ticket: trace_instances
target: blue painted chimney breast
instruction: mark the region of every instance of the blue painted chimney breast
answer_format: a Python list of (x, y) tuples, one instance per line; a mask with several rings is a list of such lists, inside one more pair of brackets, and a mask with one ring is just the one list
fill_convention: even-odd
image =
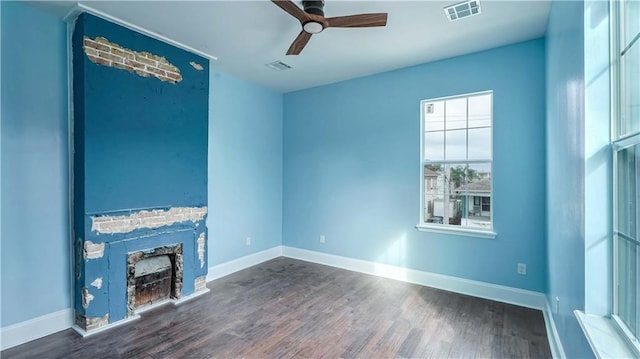
[(74, 178), (75, 297), (76, 325), (87, 331), (124, 319), (132, 313), (128, 307), (127, 266), (132, 253), (148, 252), (159, 247), (181, 244), (182, 255), (172, 254), (173, 262), (181, 257), (182, 263), (174, 264), (175, 270), (182, 270), (183, 280), (178, 298), (203, 290), (207, 271), (206, 257), (207, 175), (209, 64), (207, 59), (86, 13), (77, 18), (73, 35)]

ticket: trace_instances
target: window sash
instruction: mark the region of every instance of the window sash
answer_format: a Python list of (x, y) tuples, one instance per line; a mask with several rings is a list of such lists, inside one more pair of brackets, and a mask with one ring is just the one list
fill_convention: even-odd
[(611, 56), (612, 70), (611, 74), (612, 102), (612, 142), (636, 134), (640, 133), (640, 109), (632, 109), (639, 106), (640, 103), (630, 103), (630, 95), (637, 96), (640, 92), (640, 85), (637, 81), (638, 69), (636, 64), (630, 67), (627, 62), (630, 57), (640, 62), (640, 27), (635, 17), (640, 15), (640, 4), (632, 10), (639, 13), (625, 14), (625, 10), (630, 11), (632, 7), (626, 7), (632, 2), (628, 0), (610, 1), (611, 27)]
[[(435, 198), (433, 189), (431, 185), (432, 179), (428, 179), (424, 174), (425, 166), (434, 165), (439, 165), (444, 168), (455, 165), (470, 166), (482, 164), (488, 164), (488, 175), (491, 182), (489, 194), (489, 202), (493, 194), (492, 178), (493, 174), (493, 91), (485, 91), (475, 93), (424, 100), (420, 103), (421, 123), (421, 195), (420, 224), (444, 228), (456, 228), (464, 230), (493, 230), (493, 213), (490, 205), (480, 202), (479, 211), (490, 212), (488, 224), (486, 228), (454, 224), (448, 225), (449, 213), (443, 213), (442, 223), (430, 221), (427, 213), (435, 204), (426, 197), (430, 195)], [(480, 158), (469, 159), (469, 131), (490, 129), (489, 135), (488, 152)], [(464, 131), (464, 158), (450, 158), (447, 149), (447, 134), (456, 131)], [(441, 204), (447, 208), (451, 203), (451, 197), (461, 197), (464, 202), (460, 208), (465, 211), (463, 218), (467, 218), (467, 214), (473, 205), (472, 196), (452, 193), (452, 189), (448, 187), (446, 192), (438, 193), (446, 204)], [(465, 100), (464, 110), (467, 116), (463, 119), (459, 107), (454, 122), (447, 118), (447, 101)], [(483, 108), (481, 96), (490, 95), (488, 104)], [(441, 143), (426, 142), (429, 136), (433, 139), (443, 138)], [(474, 104), (470, 105), (470, 100), (479, 99)], [(461, 127), (461, 121), (466, 122), (466, 127)], [(437, 217), (433, 212), (429, 212), (431, 216)], [(442, 146), (442, 150), (438, 150), (437, 146)], [(435, 159), (432, 151), (426, 150), (435, 150)], [(442, 212), (448, 212), (444, 208)]]
[[(637, 218), (640, 207), (637, 198), (635, 205), (631, 205), (621, 213), (620, 200), (627, 200), (631, 188), (640, 194), (640, 179), (634, 177), (634, 173), (622, 171), (621, 166), (632, 166), (628, 160), (620, 163), (621, 153), (640, 145), (640, 116), (632, 118), (628, 91), (638, 91), (638, 88), (631, 88), (629, 81), (636, 81), (625, 67), (627, 60), (626, 56), (637, 56), (638, 47), (640, 47), (640, 28), (635, 28), (632, 32), (628, 32), (628, 20), (623, 10), (628, 3), (624, 1), (610, 1), (611, 27), (611, 89), (612, 93), (611, 120), (611, 143), (613, 151), (613, 216), (614, 222), (613, 240), (614, 244), (613, 255), (613, 307), (612, 318), (633, 348), (640, 356), (640, 307), (640, 281), (637, 276), (640, 271), (640, 232), (640, 218)], [(629, 230), (627, 222), (620, 228), (621, 220), (629, 220), (628, 215), (636, 216), (634, 232), (627, 233), (619, 229)], [(638, 166), (640, 151), (635, 154), (635, 175), (639, 172)], [(627, 213), (632, 209), (635, 213)], [(625, 218), (619, 217), (626, 214)]]

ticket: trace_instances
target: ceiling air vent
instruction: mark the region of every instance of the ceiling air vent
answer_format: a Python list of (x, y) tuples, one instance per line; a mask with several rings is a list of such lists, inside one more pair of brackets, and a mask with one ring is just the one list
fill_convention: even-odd
[(267, 67), (277, 71), (281, 71), (286, 70), (291, 68), (291, 66), (281, 61), (274, 61), (274, 62), (266, 64)]
[(472, 1), (467, 1), (446, 7), (444, 9), (446, 15), (450, 21), (452, 21), (471, 16), (477, 15), (481, 13), (480, 3), (479, 0), (470, 0)]

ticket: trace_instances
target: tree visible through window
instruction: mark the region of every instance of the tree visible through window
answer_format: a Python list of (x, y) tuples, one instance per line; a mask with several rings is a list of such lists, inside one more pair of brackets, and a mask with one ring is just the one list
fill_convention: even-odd
[(423, 223), (436, 226), (453, 226), (472, 229), (492, 230), (491, 200), (492, 196), (491, 184), (492, 162), (492, 91), (474, 94), (422, 101), (422, 151), (421, 155), (423, 170), (423, 210), (421, 215)]

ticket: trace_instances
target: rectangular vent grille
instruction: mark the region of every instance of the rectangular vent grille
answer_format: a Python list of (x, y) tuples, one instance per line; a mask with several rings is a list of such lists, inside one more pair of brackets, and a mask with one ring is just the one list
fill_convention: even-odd
[(266, 64), (267, 67), (277, 71), (281, 71), (286, 70), (291, 68), (291, 66), (290, 66), (285, 63), (281, 61), (274, 61), (274, 62)]
[(477, 15), (481, 13), (480, 3), (479, 0), (473, 0), (460, 3), (444, 8), (445, 13), (449, 20), (452, 21), (471, 16)]

